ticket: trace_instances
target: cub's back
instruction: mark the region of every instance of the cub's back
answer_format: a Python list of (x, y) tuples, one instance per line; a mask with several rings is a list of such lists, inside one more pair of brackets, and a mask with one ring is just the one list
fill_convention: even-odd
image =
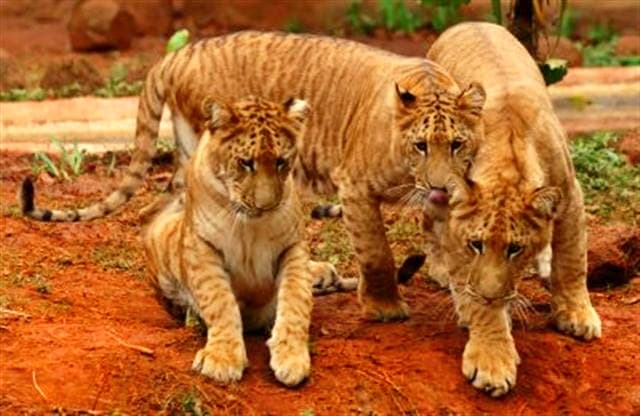
[(427, 58), (441, 65), (461, 84), (477, 81), (483, 85), (487, 94), (485, 109), (499, 108), (508, 105), (505, 100), (517, 101), (513, 105), (518, 106), (518, 95), (523, 95), (538, 105), (551, 106), (544, 81), (535, 62), (524, 47), (502, 26), (489, 23), (470, 22), (456, 25), (444, 32), (428, 51)]

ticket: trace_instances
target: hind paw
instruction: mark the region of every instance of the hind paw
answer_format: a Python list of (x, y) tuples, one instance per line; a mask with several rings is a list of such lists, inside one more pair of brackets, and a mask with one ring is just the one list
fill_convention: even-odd
[(309, 264), (310, 270), (313, 277), (313, 295), (319, 295), (331, 293), (338, 291), (354, 291), (357, 287), (357, 278), (344, 278), (339, 275), (331, 262), (322, 262), (310, 261)]

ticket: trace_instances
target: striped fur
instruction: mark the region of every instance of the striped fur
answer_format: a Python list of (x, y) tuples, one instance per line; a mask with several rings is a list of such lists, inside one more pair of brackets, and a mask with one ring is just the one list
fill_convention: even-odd
[[(426, 152), (419, 150), (420, 142), (438, 141), (449, 150), (449, 143), (458, 140), (467, 143), (471, 152), (479, 124), (478, 117), (484, 97), (481, 86), (472, 83), (465, 91), (439, 66), (425, 59), (404, 57), (347, 40), (308, 35), (250, 32), (241, 32), (225, 36), (201, 40), (167, 56), (150, 71), (141, 98), (137, 121), (136, 153), (123, 181), (123, 185), (104, 201), (77, 211), (52, 211), (46, 217), (28, 201), (24, 201), (25, 214), (37, 219), (54, 221), (83, 220), (96, 218), (114, 210), (130, 197), (140, 184), (154, 152), (153, 140), (156, 136), (163, 103), (167, 103), (173, 113), (177, 134), (179, 143), (193, 141), (206, 127), (209, 118), (207, 101), (228, 102), (239, 96), (256, 95), (275, 102), (282, 102), (292, 96), (302, 97), (314, 109), (300, 147), (300, 162), (296, 168), (296, 177), (316, 191), (337, 192), (341, 200), (344, 217), (361, 270), (359, 293), (365, 312), (370, 316), (381, 319), (407, 317), (408, 310), (397, 289), (393, 258), (385, 237), (379, 206), (385, 191), (403, 184), (412, 184), (414, 171), (425, 168)], [(179, 159), (187, 159), (189, 146), (178, 146), (182, 153)]]
[(510, 330), (509, 307), (517, 307), (517, 285), (524, 272), (537, 257), (549, 258), (548, 245), (552, 247), (551, 287), (553, 316), (559, 329), (574, 336), (588, 339), (601, 337), (601, 322), (590, 301), (586, 285), (586, 230), (582, 194), (570, 158), (565, 134), (555, 114), (543, 80), (534, 61), (514, 37), (501, 26), (485, 23), (465, 23), (446, 30), (430, 49), (427, 56), (445, 67), (460, 82), (480, 81), (488, 94), (483, 116), (485, 131), (467, 181), (453, 179), (449, 215), (442, 232), (443, 253), (460, 322), (469, 328), (469, 338), (463, 356), (462, 371), (474, 386), (498, 397), (515, 386), (517, 366), (520, 362)]
[(207, 343), (196, 355), (193, 364), (195, 370), (220, 382), (239, 380), (247, 363), (242, 331), (274, 326), (268, 344), (271, 354), (271, 366), (278, 381), (291, 386), (298, 384), (309, 375), (310, 359), (307, 345), (312, 303), (312, 281), (308, 248), (303, 236), (304, 224), (290, 173), (297, 157), (297, 145), (307, 114), (306, 104), (298, 99), (282, 106), (261, 99), (247, 98), (227, 107), (212, 106), (212, 133), (206, 132), (187, 168), (185, 201), (176, 199), (164, 207), (143, 230), (143, 238), (154, 286), (174, 304), (197, 311), (208, 327)]

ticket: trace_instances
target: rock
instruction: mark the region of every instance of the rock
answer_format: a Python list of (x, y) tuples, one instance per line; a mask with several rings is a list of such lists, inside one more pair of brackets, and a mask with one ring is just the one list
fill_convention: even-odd
[(26, 83), (24, 70), (20, 66), (11, 56), (10, 54), (3, 49), (0, 49), (0, 91), (4, 91), (17, 88), (24, 88)]
[(615, 50), (615, 55), (640, 55), (640, 35), (621, 35), (618, 39)]
[(634, 276), (640, 266), (640, 229), (625, 225), (608, 226), (596, 225), (589, 228), (588, 241), (588, 272), (587, 281), (590, 288), (622, 285), (628, 282), (630, 278)]
[(147, 0), (141, 1), (119, 0), (122, 7), (133, 16), (136, 23), (137, 30), (137, 34), (141, 35), (162, 36), (170, 34), (173, 29), (173, 9), (171, 0)]
[(549, 36), (548, 38), (542, 37), (538, 38), (538, 55), (540, 59), (558, 58), (567, 60), (569, 67), (577, 67), (582, 66), (582, 54), (572, 41), (569, 39), (562, 37)]
[(90, 62), (85, 59), (72, 59), (74, 58), (58, 62), (52, 63), (47, 66), (45, 73), (39, 85), (44, 88), (56, 89), (78, 83), (81, 88), (81, 92), (86, 94), (93, 91), (105, 83), (98, 71)]
[(625, 133), (616, 146), (620, 152), (626, 156), (629, 163), (634, 166), (640, 164), (640, 126)]
[(73, 8), (68, 28), (72, 48), (77, 51), (91, 51), (113, 49), (128, 49), (136, 32), (136, 25), (134, 17), (115, 0), (79, 0)]

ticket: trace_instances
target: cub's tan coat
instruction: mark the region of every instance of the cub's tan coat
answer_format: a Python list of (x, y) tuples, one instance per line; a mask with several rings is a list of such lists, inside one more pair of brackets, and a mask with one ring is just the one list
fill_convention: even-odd
[(430, 49), (427, 56), (442, 65), (461, 83), (480, 82), (485, 86), (487, 97), (483, 115), (485, 136), (479, 143), (475, 161), (469, 173), (468, 182), (453, 179), (453, 192), (449, 217), (445, 222), (442, 239), (444, 257), (460, 321), (469, 328), (469, 338), (463, 355), (462, 372), (475, 386), (497, 396), (504, 394), (515, 385), (517, 365), (520, 361), (511, 333), (508, 306), (515, 301), (517, 284), (525, 269), (550, 245), (552, 259), (550, 276), (552, 316), (560, 331), (589, 340), (601, 336), (600, 319), (591, 304), (586, 285), (586, 229), (582, 195), (569, 154), (566, 136), (555, 114), (543, 80), (535, 63), (517, 40), (502, 27), (485, 23), (465, 23), (446, 30)]
[[(408, 309), (397, 289), (393, 257), (386, 239), (379, 205), (391, 189), (404, 185), (412, 186), (414, 172), (428, 170), (434, 174), (430, 183), (434, 187), (445, 187), (440, 181), (452, 166), (463, 168), (469, 165), (473, 152), (484, 95), (481, 86), (473, 84), (464, 90), (438, 65), (425, 59), (404, 57), (347, 40), (308, 35), (250, 32), (239, 33), (202, 40), (169, 55), (150, 70), (140, 101), (136, 132), (136, 151), (120, 188), (99, 204), (76, 210), (48, 210), (34, 207), (31, 183), (25, 181), (21, 203), (25, 214), (37, 219), (55, 221), (87, 220), (108, 214), (129, 199), (141, 183), (155, 149), (155, 140), (164, 102), (172, 111), (181, 161), (188, 158), (208, 121), (207, 101), (230, 102), (236, 97), (255, 95), (280, 103), (293, 96), (305, 99), (313, 109), (307, 131), (300, 144), (300, 162), (296, 170), (299, 178), (314, 189), (337, 192), (343, 205), (344, 218), (362, 274), (359, 285), (360, 299), (367, 314), (378, 319), (402, 318), (408, 316)], [(430, 166), (430, 153), (425, 151), (431, 144), (444, 149), (446, 163), (436, 169)], [(455, 153), (449, 150), (454, 140), (457, 144)]]
[(248, 363), (242, 334), (244, 329), (273, 327), (268, 344), (271, 354), (270, 364), (278, 380), (287, 385), (296, 385), (309, 375), (310, 361), (307, 342), (312, 302), (312, 285), (308, 248), (304, 238), (304, 222), (290, 173), (297, 156), (297, 145), (307, 114), (306, 102), (295, 100), (281, 106), (258, 98), (247, 98), (226, 107), (212, 106), (211, 133), (205, 132), (193, 159), (188, 165), (185, 201), (176, 200), (167, 205), (144, 229), (143, 240), (151, 270), (152, 281), (162, 295), (178, 306), (194, 308), (207, 325), (207, 343), (195, 356), (192, 368), (221, 382), (237, 381)]

